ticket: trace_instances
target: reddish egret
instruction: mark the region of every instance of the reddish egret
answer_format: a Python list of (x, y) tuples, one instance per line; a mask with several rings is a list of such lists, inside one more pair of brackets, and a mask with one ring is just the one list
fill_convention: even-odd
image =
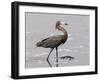
[[(57, 21), (56, 24), (55, 28), (58, 29), (58, 30), (63, 32), (63, 35), (58, 35), (49, 37), (37, 43), (37, 47), (51, 48), (51, 50), (47, 58), (47, 62), (49, 59), (49, 57), (54, 48), (56, 48), (56, 56), (57, 68), (58, 66), (58, 46), (60, 46), (60, 45), (65, 43), (68, 37), (68, 34), (64, 27), (65, 25), (69, 25), (65, 23), (60, 21)], [(50, 65), (50, 64), (49, 63), (49, 65)]]

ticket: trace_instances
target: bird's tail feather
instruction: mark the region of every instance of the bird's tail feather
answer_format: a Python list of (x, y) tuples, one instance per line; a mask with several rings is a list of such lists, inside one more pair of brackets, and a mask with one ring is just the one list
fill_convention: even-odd
[(39, 42), (35, 45), (38, 47), (42, 46), (42, 44), (43, 43)]

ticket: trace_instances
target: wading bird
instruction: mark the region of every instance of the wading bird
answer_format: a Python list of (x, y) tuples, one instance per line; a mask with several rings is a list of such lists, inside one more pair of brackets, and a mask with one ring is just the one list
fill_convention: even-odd
[(56, 24), (55, 28), (58, 29), (58, 30), (63, 32), (63, 35), (58, 35), (49, 37), (39, 42), (37, 42), (36, 46), (37, 44), (37, 48), (38, 47), (51, 48), (51, 50), (47, 58), (47, 62), (49, 59), (49, 57), (54, 48), (56, 48), (56, 59), (57, 65), (56, 65), (58, 68), (58, 46), (60, 46), (60, 45), (65, 43), (68, 37), (68, 34), (64, 27), (65, 25), (69, 25), (65, 23), (60, 21), (57, 21)]

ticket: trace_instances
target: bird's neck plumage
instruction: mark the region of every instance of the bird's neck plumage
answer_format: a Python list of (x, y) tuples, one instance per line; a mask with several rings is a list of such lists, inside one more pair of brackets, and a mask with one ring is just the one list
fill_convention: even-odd
[(58, 29), (59, 30), (63, 32), (64, 36), (64, 43), (66, 41), (68, 37), (68, 33), (67, 32), (64, 28), (64, 27), (59, 26)]
[(69, 36), (68, 35), (67, 31), (63, 28), (62, 27), (62, 31), (65, 37)]
[(58, 29), (58, 30), (62, 31), (65, 37), (68, 37), (68, 33), (67, 32), (64, 28), (59, 26)]

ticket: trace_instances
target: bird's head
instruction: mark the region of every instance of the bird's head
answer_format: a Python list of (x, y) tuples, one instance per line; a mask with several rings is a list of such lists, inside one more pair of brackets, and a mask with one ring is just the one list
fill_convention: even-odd
[(55, 28), (59, 30), (61, 30), (65, 25), (69, 25), (66, 23), (61, 21), (57, 21), (56, 23), (56, 27)]

